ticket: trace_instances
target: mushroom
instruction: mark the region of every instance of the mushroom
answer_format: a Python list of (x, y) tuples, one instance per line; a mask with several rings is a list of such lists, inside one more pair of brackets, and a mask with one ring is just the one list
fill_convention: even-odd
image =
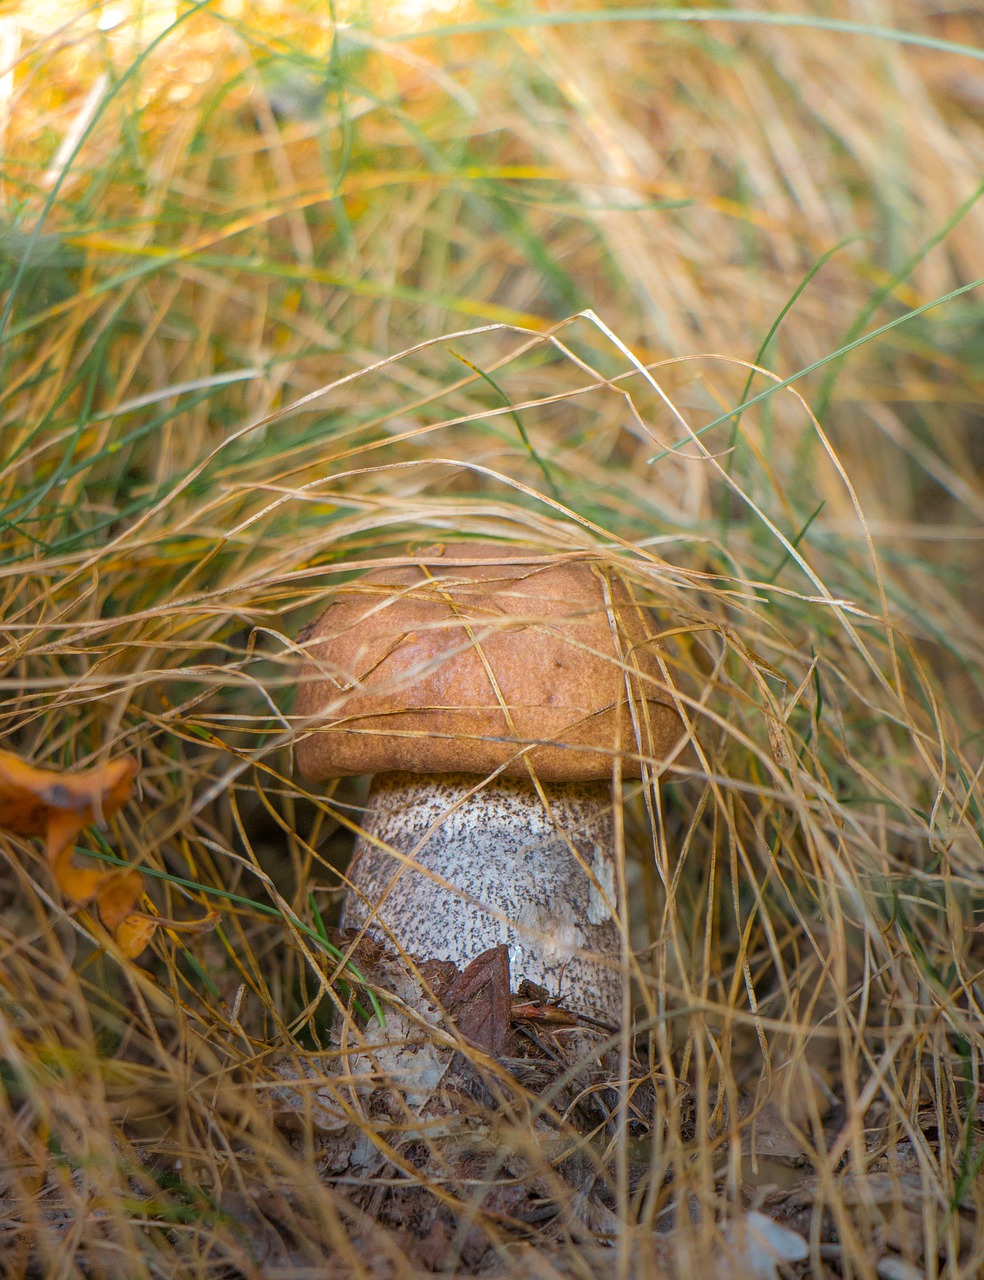
[(296, 709), (303, 732), (295, 750), (300, 771), (312, 783), (358, 774), (375, 774), (350, 869), (341, 924), (386, 939), (412, 960), (449, 959), (461, 968), (491, 947), (508, 946), (511, 987), (528, 978), (575, 1012), (615, 1025), (622, 1011), (622, 960), (613, 787), (617, 760), (622, 777), (640, 777), (642, 761), (666, 755), (681, 735), (681, 723), (668, 695), (644, 612), (594, 558), (560, 558), (499, 544), (463, 543), (432, 547), (409, 563), (375, 568), (345, 587), (309, 632)]

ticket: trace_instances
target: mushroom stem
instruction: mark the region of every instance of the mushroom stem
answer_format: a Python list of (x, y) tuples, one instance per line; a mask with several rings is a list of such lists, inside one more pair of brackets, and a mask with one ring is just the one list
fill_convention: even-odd
[(569, 1009), (615, 1025), (622, 1013), (621, 936), (617, 915), (616, 847), (611, 786), (597, 782), (543, 784), (539, 790), (526, 780), (501, 778), (482, 784), (474, 775), (389, 773), (374, 779), (349, 875), (350, 884), (341, 923), (389, 940), (414, 960), (445, 959), (463, 967), (489, 947), (508, 945), (512, 990), (524, 977), (543, 987)]

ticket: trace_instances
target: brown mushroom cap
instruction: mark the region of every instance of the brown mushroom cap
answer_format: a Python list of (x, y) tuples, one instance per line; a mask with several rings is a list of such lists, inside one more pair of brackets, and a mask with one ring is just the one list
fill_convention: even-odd
[(529, 777), (530, 766), (542, 781), (602, 780), (611, 777), (613, 755), (622, 754), (622, 776), (640, 776), (639, 755), (660, 759), (681, 736), (682, 724), (670, 701), (644, 614), (620, 581), (606, 579), (596, 562), (558, 558), (497, 544), (463, 543), (428, 548), (416, 564), (374, 569), (344, 587), (310, 632), (295, 710), (307, 735), (297, 742), (297, 763), (309, 782), (349, 775), (389, 772), (487, 774), (504, 765), (503, 776)]

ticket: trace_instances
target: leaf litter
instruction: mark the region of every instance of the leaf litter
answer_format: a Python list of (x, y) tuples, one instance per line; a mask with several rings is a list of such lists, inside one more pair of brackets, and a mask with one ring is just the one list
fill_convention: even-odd
[[(611, 1151), (621, 1115), (618, 1058), (609, 1030), (567, 1010), (529, 982), (510, 995), (508, 949), (501, 945), (482, 954), (461, 971), (450, 961), (400, 959), (379, 944), (350, 934), (337, 936), (338, 945), (352, 948), (361, 970), (377, 987), (386, 1006), (385, 1027), (374, 1021), (333, 1036), (328, 1052), (278, 1061), (274, 1097), (281, 1124), (302, 1150), (311, 1145), (319, 1177), (359, 1211), (351, 1241), (368, 1259), (383, 1232), (402, 1258), (428, 1272), (452, 1269), (459, 1275), (499, 1275), (502, 1261), (533, 1242), (563, 1238), (580, 1239), (585, 1247), (614, 1242), (623, 1231), (617, 1216)], [(804, 1237), (758, 1210), (750, 1210), (726, 1227), (707, 1274), (723, 1278), (736, 1263), (754, 1280), (778, 1280), (780, 1266), (807, 1257)], [(655, 1083), (640, 1061), (632, 1058), (629, 1127), (638, 1146), (654, 1125)], [(635, 1241), (671, 1266), (668, 1219), (648, 1238)], [(649, 1161), (640, 1154), (631, 1161), (630, 1182), (638, 1191), (649, 1176)]]

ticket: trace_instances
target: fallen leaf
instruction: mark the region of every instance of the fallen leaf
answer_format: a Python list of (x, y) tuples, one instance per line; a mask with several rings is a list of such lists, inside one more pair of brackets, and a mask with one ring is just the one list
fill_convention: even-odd
[(54, 863), (59, 854), (70, 845), (81, 830), (94, 823), (104, 825), (129, 799), (137, 769), (136, 761), (130, 756), (124, 756), (92, 769), (71, 773), (63, 773), (37, 768), (10, 752), (0, 750), (0, 825), (20, 834), (44, 836), (47, 856)]
[[(117, 944), (127, 958), (136, 958), (147, 946), (157, 928), (164, 928), (170, 931), (193, 935), (201, 935), (213, 929), (221, 918), (218, 911), (210, 911), (200, 918), (180, 921), (135, 910), (125, 915), (112, 929)], [(101, 895), (98, 899), (100, 917), (107, 923)]]
[(105, 926), (114, 932), (133, 911), (143, 892), (143, 878), (136, 869), (128, 869), (115, 872), (103, 873), (103, 879), (97, 892), (99, 914)]
[(147, 916), (156, 926), (191, 935), (199, 935), (211, 931), (221, 919), (221, 913), (211, 909), (203, 917), (181, 921), (157, 915)]
[(112, 933), (117, 944), (127, 957), (135, 959), (147, 946), (153, 935), (156, 925), (153, 919), (135, 911), (144, 890), (143, 878), (137, 869), (104, 872), (94, 891), (98, 913), (105, 927)]
[(210, 911), (202, 920), (180, 923), (161, 919), (136, 909), (144, 891), (144, 879), (136, 868), (114, 868), (98, 864), (77, 866), (74, 861), (74, 843), (81, 830), (94, 823), (103, 827), (131, 796), (138, 765), (132, 756), (124, 756), (92, 769), (62, 773), (39, 768), (6, 751), (0, 751), (0, 825), (19, 834), (43, 837), (58, 888), (72, 902), (81, 906), (94, 900), (100, 919), (127, 958), (135, 959), (145, 948), (159, 925), (201, 933), (214, 926), (219, 915)]
[(130, 959), (136, 959), (150, 942), (157, 926), (154, 918), (142, 913), (134, 913), (129, 915), (113, 930), (115, 941), (124, 955)]
[(507, 1047), (510, 1024), (510, 977), (508, 947), (503, 945), (487, 950), (474, 959), (451, 983), (443, 997), (444, 1008), (451, 1015), (463, 1037), (478, 1048), (495, 1058), (503, 1056)]

